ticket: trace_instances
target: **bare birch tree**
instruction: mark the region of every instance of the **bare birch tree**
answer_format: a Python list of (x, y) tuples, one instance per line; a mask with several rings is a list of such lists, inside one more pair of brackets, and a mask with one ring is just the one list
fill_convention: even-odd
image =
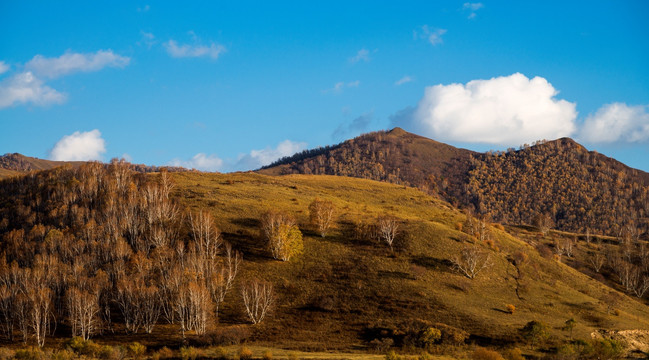
[(255, 279), (244, 284), (241, 289), (241, 293), (246, 313), (253, 324), (258, 324), (263, 320), (271, 309), (274, 303), (273, 287), (271, 283), (261, 281)]

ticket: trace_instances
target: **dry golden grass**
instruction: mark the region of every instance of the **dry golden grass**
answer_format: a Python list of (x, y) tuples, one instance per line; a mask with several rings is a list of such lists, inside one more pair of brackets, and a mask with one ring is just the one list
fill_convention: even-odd
[[(495, 251), (482, 243), (484, 250), (490, 252), (491, 266), (471, 280), (452, 270), (450, 261), (464, 246), (474, 241), (466, 234), (457, 230), (456, 224), (465, 221), (464, 215), (447, 204), (412, 188), (367, 180), (340, 177), (297, 175), (274, 177), (250, 173), (222, 174), (177, 173), (172, 175), (177, 183), (175, 193), (190, 208), (207, 208), (213, 213), (226, 239), (244, 252), (245, 263), (242, 278), (259, 277), (273, 282), (279, 293), (278, 306), (270, 319), (258, 328), (259, 338), (287, 348), (319, 350), (337, 350), (368, 345), (367, 329), (377, 327), (398, 328), (399, 324), (410, 319), (421, 319), (448, 324), (468, 331), (480, 341), (502, 344), (518, 341), (517, 331), (530, 320), (542, 320), (549, 325), (560, 339), (567, 335), (558, 330), (567, 318), (576, 318), (575, 337), (588, 338), (590, 333), (598, 328), (617, 329), (645, 328), (649, 326), (649, 312), (646, 306), (621, 294), (620, 316), (607, 315), (603, 299), (610, 289), (564, 264), (540, 257), (532, 246), (497, 228), (491, 228)], [(271, 260), (258, 234), (257, 222), (263, 212), (272, 208), (289, 212), (296, 217), (305, 235), (305, 254), (287, 263)], [(403, 219), (411, 244), (409, 250), (393, 255), (384, 244), (352, 240), (349, 224), (362, 219), (370, 220), (385, 212)], [(308, 226), (308, 205), (315, 197), (330, 200), (336, 205), (339, 221), (329, 237), (321, 238)], [(507, 259), (518, 250), (529, 254), (529, 260), (523, 268), (525, 289), (520, 291), (521, 299), (516, 296), (515, 268)], [(224, 321), (238, 322), (243, 319), (237, 315), (236, 294), (232, 294), (224, 311)], [(332, 311), (316, 310), (313, 305), (321, 297), (330, 297), (334, 303)], [(516, 313), (508, 314), (505, 304), (515, 305)]]

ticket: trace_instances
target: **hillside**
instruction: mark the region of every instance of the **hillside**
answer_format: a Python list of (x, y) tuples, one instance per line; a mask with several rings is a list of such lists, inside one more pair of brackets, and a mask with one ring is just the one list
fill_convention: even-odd
[[(26, 173), (32, 171), (47, 170), (68, 165), (76, 168), (87, 162), (85, 161), (55, 161), (26, 156), (18, 153), (9, 153), (4, 155), (0, 156), (0, 179)], [(139, 164), (129, 164), (132, 170), (143, 173), (156, 172), (164, 169), (167, 171), (186, 171), (188, 170), (180, 167), (160, 166), (151, 166)]]
[(443, 144), (396, 128), (392, 130), (366, 134), (332, 147), (307, 151), (280, 160), (258, 172), (273, 175), (296, 174), (324, 174), (365, 178), (413, 186), (434, 194), (458, 207), (474, 209), (477, 214), (508, 223), (531, 224), (538, 215), (547, 215), (558, 229), (570, 231), (586, 231), (619, 236), (622, 228), (633, 227), (640, 233), (646, 232), (647, 215), (649, 211), (649, 174), (626, 166), (618, 161), (587, 149), (570, 139), (543, 141), (502, 152), (477, 153)]
[[(470, 351), (464, 344), (475, 343), (501, 350), (526, 344), (520, 330), (532, 319), (546, 323), (552, 340), (524, 351), (535, 355), (540, 347), (547, 350), (569, 343), (568, 333), (560, 329), (568, 319), (575, 318), (574, 338), (588, 340), (594, 331), (649, 329), (649, 310), (644, 299), (631, 298), (539, 252), (535, 239), (524, 241), (489, 223), (480, 228), (478, 219), (470, 218), (444, 202), (413, 188), (369, 180), (329, 176), (297, 175), (277, 177), (251, 173), (207, 174), (188, 172), (145, 176), (132, 173), (125, 165), (113, 164), (106, 168), (91, 163), (78, 169), (60, 168), (0, 182), (0, 232), (3, 238), (0, 280), (4, 283), (39, 275), (51, 280), (19, 286), (46, 286), (54, 304), (64, 304), (71, 287), (91, 293), (99, 285), (99, 302), (106, 301), (111, 310), (100, 325), (109, 331), (93, 336), (98, 342), (139, 341), (150, 347), (183, 343), (177, 319), (168, 323), (163, 314), (153, 322), (150, 335), (142, 329), (128, 330), (128, 314), (121, 306), (129, 289), (147, 284), (141, 294), (159, 294), (150, 299), (170, 299), (168, 303), (148, 303), (147, 309), (175, 308), (172, 285), (176, 268), (190, 278), (187, 293), (200, 292), (204, 279), (195, 269), (202, 253), (190, 220), (207, 210), (222, 238), (244, 257), (233, 287), (220, 304), (218, 320), (208, 315), (207, 332), (201, 336), (198, 327), (185, 333), (192, 344), (219, 344), (245, 340), (255, 344), (299, 350), (382, 351), (389, 347), (402, 351), (419, 351), (421, 334), (428, 328), (441, 329), (442, 337), (430, 351), (459, 353)], [(285, 262), (272, 259), (260, 231), (260, 218), (272, 208), (294, 216), (304, 237), (304, 252)], [(250, 325), (241, 304), (241, 288), (254, 278), (273, 284), (275, 305), (269, 316), (258, 325)], [(317, 197), (331, 201), (336, 209), (335, 228), (323, 239), (308, 222), (309, 204)], [(400, 236), (394, 251), (362, 229), (387, 213), (399, 220)], [(487, 267), (472, 280), (456, 269), (452, 263), (468, 248), (489, 259)], [(55, 307), (58, 337), (70, 337), (70, 315), (64, 306)], [(217, 269), (227, 258), (222, 251), (213, 261)], [(12, 332), (18, 339), (19, 326)]]

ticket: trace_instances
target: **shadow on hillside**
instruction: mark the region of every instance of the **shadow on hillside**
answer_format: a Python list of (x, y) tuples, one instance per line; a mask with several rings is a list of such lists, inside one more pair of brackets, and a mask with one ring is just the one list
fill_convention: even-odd
[(243, 256), (245, 260), (269, 260), (271, 259), (262, 241), (258, 237), (247, 234), (242, 234), (228, 233), (225, 232), (221, 234), (225, 240), (231, 243), (234, 249), (242, 252)]
[(232, 224), (243, 227), (256, 229), (260, 228), (260, 223), (259, 219), (253, 218), (238, 218), (238, 219), (231, 220)]
[(433, 270), (448, 272), (453, 272), (453, 265), (451, 261), (447, 259), (440, 259), (428, 256), (418, 255), (420, 256), (413, 256), (411, 260), (413, 264), (427, 268)]

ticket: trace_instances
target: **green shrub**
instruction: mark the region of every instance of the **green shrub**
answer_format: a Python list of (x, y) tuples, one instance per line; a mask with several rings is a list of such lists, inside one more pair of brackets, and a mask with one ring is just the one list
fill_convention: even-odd
[(91, 357), (95, 357), (99, 354), (101, 350), (101, 346), (95, 343), (91, 340), (85, 340), (80, 337), (73, 337), (65, 343), (65, 346), (69, 348), (77, 354), (80, 355), (85, 355)]
[(616, 359), (621, 358), (624, 353), (624, 348), (621, 342), (611, 339), (602, 339), (594, 342), (593, 347), (594, 355), (599, 359)]
[(164, 347), (162, 348), (152, 355), (153, 360), (169, 359), (174, 357), (174, 352), (170, 349), (168, 347)]

